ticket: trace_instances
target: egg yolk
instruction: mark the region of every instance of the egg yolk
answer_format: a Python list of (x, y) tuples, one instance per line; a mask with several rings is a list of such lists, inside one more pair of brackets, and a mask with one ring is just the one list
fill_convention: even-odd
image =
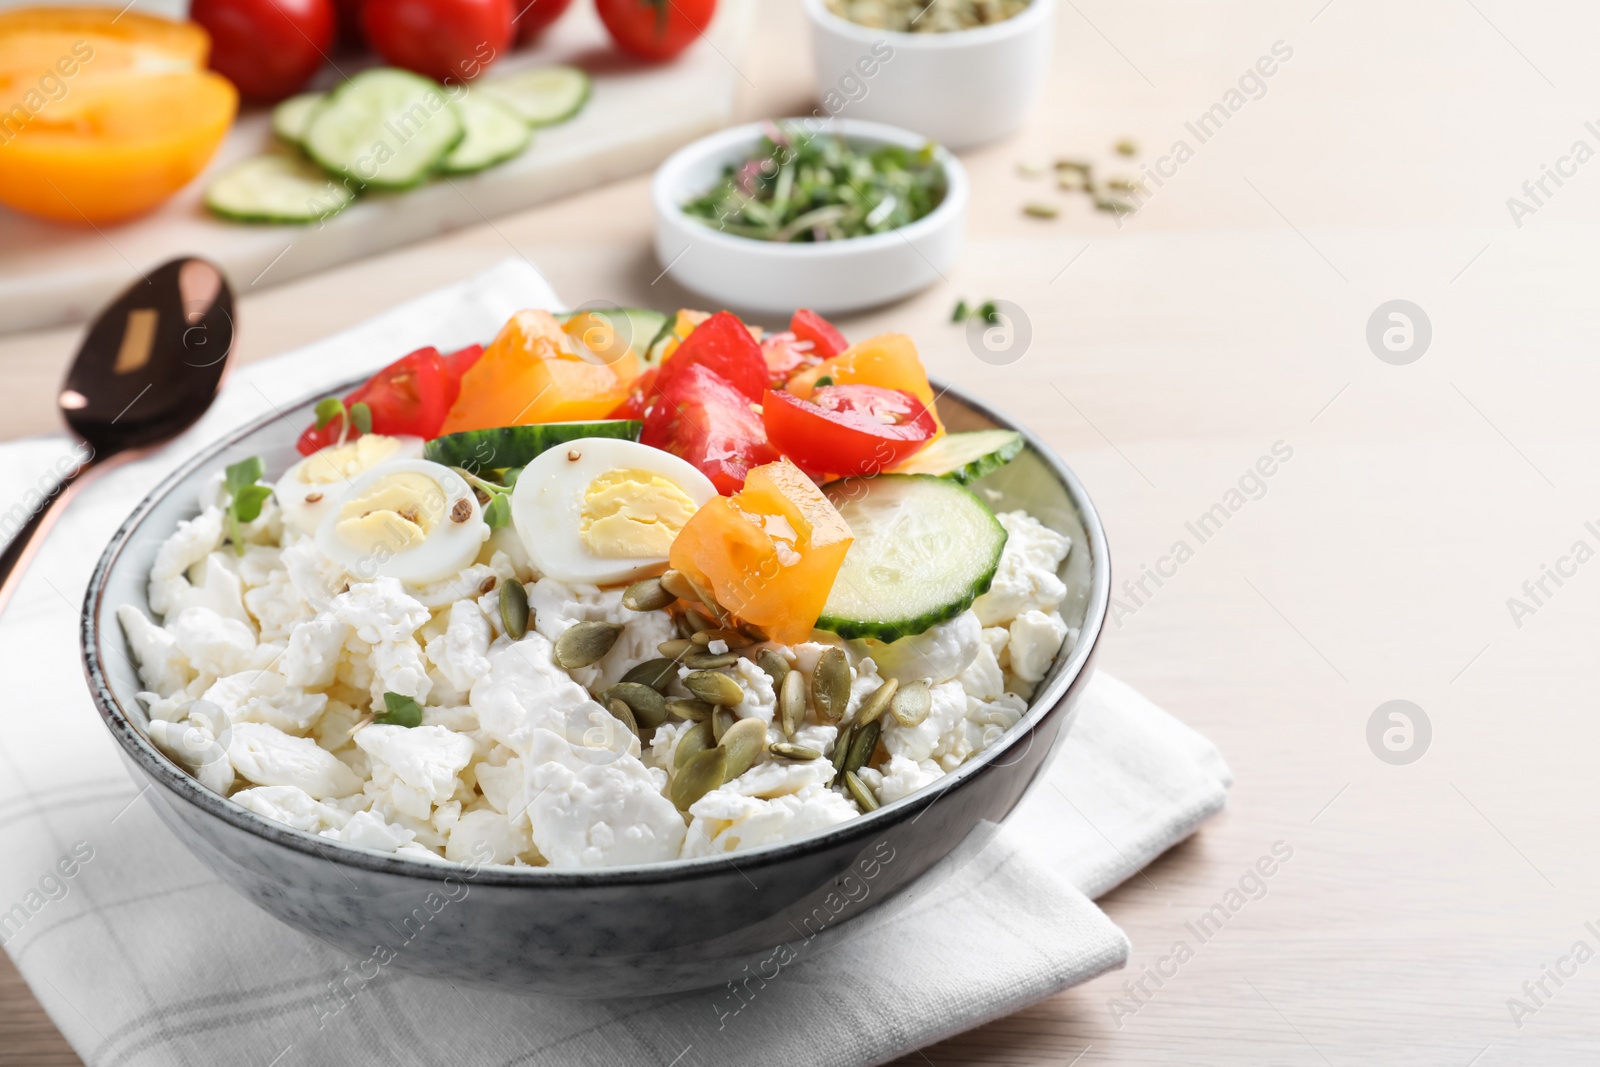
[(580, 516), (580, 537), (591, 553), (602, 558), (666, 558), (674, 540), (697, 509), (695, 502), (675, 483), (659, 474), (635, 469), (611, 470), (593, 479), (585, 490)]
[(400, 448), (400, 441), (396, 437), (374, 434), (364, 434), (345, 444), (328, 447), (314, 453), (302, 467), (298, 479), (308, 484), (329, 484), (345, 480), (364, 472), (393, 455)]
[(445, 495), (433, 479), (419, 472), (405, 471), (377, 479), (360, 494), (341, 504), (335, 530), (341, 540), (361, 552), (374, 553), (381, 551), (397, 554), (424, 542), (443, 516)]

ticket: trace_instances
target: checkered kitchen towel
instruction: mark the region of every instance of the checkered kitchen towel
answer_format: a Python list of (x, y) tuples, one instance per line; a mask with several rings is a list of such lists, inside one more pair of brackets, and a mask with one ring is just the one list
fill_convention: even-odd
[[(0, 849), (0, 940), (52, 1018), (87, 1063), (290, 1066), (305, 1064), (651, 1064), (696, 1067), (757, 1062), (797, 1066), (874, 1064), (1013, 1011), (1127, 962), (1129, 941), (1089, 899), (1125, 880), (1223, 806), (1231, 776), (1211, 743), (1104, 673), (1094, 679), (1060, 759), (987, 849), (923, 900), (841, 949), (795, 964), (733, 1017), (716, 990), (648, 1001), (567, 1002), (480, 991), (386, 971), (323, 1028), (317, 1006), (352, 960), (259, 912), (190, 856), (137, 793), (81, 681), (76, 626), (88, 573), (115, 527), (166, 471), (226, 430), (429, 340), (445, 349), (487, 336), (518, 307), (559, 306), (544, 280), (526, 263), (510, 260), (465, 283), (431, 294), (323, 343), (237, 373), (208, 417), (173, 446), (88, 486), (54, 530), (0, 622)], [(0, 503), (14, 501), (70, 446), (63, 436), (0, 445)]]

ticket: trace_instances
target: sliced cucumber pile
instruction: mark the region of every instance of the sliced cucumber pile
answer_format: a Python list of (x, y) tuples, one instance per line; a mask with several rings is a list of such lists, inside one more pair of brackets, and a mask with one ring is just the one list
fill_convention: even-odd
[(355, 194), (345, 185), (330, 179), (322, 169), (299, 157), (284, 155), (266, 155), (246, 159), (226, 169), (213, 181), (206, 194), (206, 204), (216, 215), (242, 222), (265, 223), (311, 223), (337, 214), (354, 200)]
[(1008, 534), (985, 503), (955, 480), (928, 474), (888, 474), (840, 479), (823, 488), (855, 535), (816, 626), (848, 638), (873, 638), (887, 642), (920, 633), (961, 613), (991, 585)]
[(894, 469), (896, 474), (928, 474), (951, 479), (965, 485), (969, 484), (1003, 466), (1019, 455), (1024, 445), (1023, 436), (1015, 430), (987, 430), (949, 433), (937, 439)]
[(471, 91), (457, 101), (456, 105), (465, 127), (465, 138), (442, 160), (441, 171), (452, 174), (464, 174), (483, 170), (521, 154), (532, 141), (532, 130), (516, 113), (487, 94)]
[(459, 432), (439, 437), (427, 442), (424, 447), (424, 458), (449, 466), (461, 467), (471, 472), (523, 466), (548, 449), (582, 438), (604, 437), (637, 441), (642, 431), (642, 423), (634, 420), (608, 420), (593, 422), (548, 423)]
[(527, 70), (485, 79), (480, 85), (484, 92), (497, 98), (521, 116), (525, 122), (534, 127), (558, 124), (575, 116), (590, 96), (591, 80), (584, 71), (569, 67), (548, 67)]
[[(532, 128), (565, 121), (576, 115), (590, 95), (590, 77), (576, 68), (548, 67), (477, 81), (469, 92), (450, 92), (434, 81), (397, 68), (376, 68), (360, 73), (330, 93), (304, 93), (282, 101), (272, 111), (273, 134), (286, 145), (296, 146), (343, 189), (336, 211), (365, 189), (400, 190), (414, 187), (437, 175), (465, 175), (486, 169), (522, 154), (532, 141)], [(206, 202), (216, 214), (234, 221), (260, 223), (305, 223), (323, 220), (334, 211), (287, 210), (285, 205), (299, 193), (300, 174), (289, 174), (281, 162), (252, 167), (252, 187), (238, 180)], [(272, 177), (282, 174), (292, 179), (281, 183)]]
[(303, 140), (313, 114), (326, 98), (327, 93), (313, 92), (289, 97), (274, 107), (271, 117), (272, 130), (279, 139), (292, 146), (299, 146)]

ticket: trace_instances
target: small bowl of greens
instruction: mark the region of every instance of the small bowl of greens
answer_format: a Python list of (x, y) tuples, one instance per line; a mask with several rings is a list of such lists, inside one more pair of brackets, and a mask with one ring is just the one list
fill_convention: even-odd
[(680, 150), (657, 170), (652, 190), (657, 222), (656, 249), (662, 268), (683, 286), (731, 307), (769, 313), (802, 305), (826, 314), (856, 310), (900, 299), (937, 281), (960, 253), (969, 191), (963, 167), (949, 152), (916, 134), (880, 124), (851, 120), (807, 118), (754, 123), (713, 134)]

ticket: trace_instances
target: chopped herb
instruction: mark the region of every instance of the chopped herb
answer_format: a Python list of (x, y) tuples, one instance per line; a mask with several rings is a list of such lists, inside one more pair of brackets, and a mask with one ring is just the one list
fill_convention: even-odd
[(372, 418), (369, 406), (363, 402), (358, 402), (350, 407), (351, 422), (360, 433), (370, 433), (372, 429)]
[(258, 518), (266, 500), (273, 492), (269, 486), (258, 484), (264, 472), (264, 465), (260, 457), (251, 457), (226, 467), (224, 487), (230, 499), (225, 510), (230, 539), (238, 556), (245, 554), (241, 526)]
[(422, 709), (416, 700), (411, 697), (391, 692), (384, 692), (385, 713), (375, 716), (373, 722), (377, 724), (394, 725), (410, 728), (418, 727), (422, 721)]
[(823, 375), (817, 379), (812, 388), (819, 388), (827, 386), (831, 386), (835, 384), (834, 379), (828, 375)]
[(987, 325), (997, 325), (1002, 321), (996, 302), (991, 300), (983, 303), (977, 310), (977, 314)]
[(330, 396), (322, 399), (316, 405), (314, 410), (316, 417), (316, 429), (320, 430), (324, 428), (335, 418), (343, 418), (346, 413), (344, 402), (340, 398)]
[(951, 322), (958, 323), (967, 319), (970, 313), (970, 310), (964, 299), (958, 299), (951, 316)]
[(682, 207), (686, 215), (731, 235), (784, 243), (808, 243), (844, 239), (895, 230), (930, 214), (944, 199), (947, 179), (930, 143), (916, 152), (893, 144), (858, 150), (836, 135), (813, 135), (791, 127), (772, 125), (756, 151), (742, 165), (727, 168), (722, 182)]
[(492, 529), (499, 529), (509, 524), (510, 518), (509, 495), (504, 493), (495, 493), (489, 503), (483, 510), (484, 521)]

